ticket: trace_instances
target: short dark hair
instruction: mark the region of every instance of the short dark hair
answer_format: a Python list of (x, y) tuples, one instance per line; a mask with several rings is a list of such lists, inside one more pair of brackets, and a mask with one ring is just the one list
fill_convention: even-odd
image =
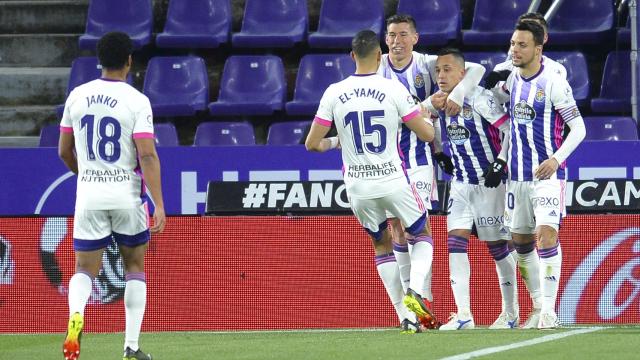
[(417, 31), (416, 21), (415, 20), (411, 15), (405, 14), (395, 14), (386, 19), (386, 25), (387, 29), (390, 24), (408, 23), (412, 27), (414, 31)]
[(516, 24), (515, 30), (524, 31), (528, 31), (532, 33), (535, 45), (543, 45), (544, 41), (544, 31), (543, 26), (534, 21), (526, 20), (525, 21), (521, 21)]
[(542, 14), (535, 12), (531, 12), (523, 14), (518, 18), (518, 22), (525, 21), (534, 21), (539, 23), (543, 28), (545, 32), (548, 32), (548, 24), (546, 20)]
[(457, 60), (461, 62), (463, 70), (465, 66), (465, 60), (464, 55), (459, 49), (450, 47), (448, 48), (444, 48), (440, 50), (437, 52), (437, 56), (442, 56), (451, 55)]
[(360, 31), (356, 34), (352, 40), (352, 50), (357, 57), (362, 58), (366, 57), (372, 54), (373, 51), (380, 48), (380, 41), (377, 34), (373, 31), (368, 29)]
[(102, 36), (96, 46), (97, 56), (102, 67), (109, 70), (116, 70), (124, 68), (127, 63), (129, 57), (133, 51), (133, 44), (129, 36), (123, 32), (109, 32)]

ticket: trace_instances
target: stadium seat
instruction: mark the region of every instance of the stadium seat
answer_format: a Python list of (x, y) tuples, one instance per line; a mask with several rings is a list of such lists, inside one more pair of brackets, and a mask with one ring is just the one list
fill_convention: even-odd
[(99, 39), (106, 33), (112, 31), (121, 31), (126, 33), (130, 36), (135, 48), (138, 49), (149, 43), (151, 39), (152, 23), (152, 0), (91, 0), (89, 6), (85, 34), (81, 35), (79, 39), (79, 48), (85, 50), (94, 50)]
[[(97, 57), (78, 57), (72, 62), (69, 80), (68, 83), (66, 95), (67, 95), (76, 87), (83, 84), (101, 77), (102, 69)], [(64, 111), (64, 104), (62, 104), (57, 106), (56, 111), (58, 118), (61, 119)], [(131, 73), (129, 73), (127, 79), (127, 83), (132, 84), (133, 82)]]
[(49, 124), (51, 125), (46, 125), (42, 127), (40, 132), (39, 147), (57, 147), (58, 145), (60, 133), (59, 128), (59, 124)]
[(226, 61), (221, 79), (219, 96), (217, 101), (209, 104), (209, 109), (212, 115), (270, 115), (279, 110), (283, 110), (286, 91), (286, 85), (282, 60), (276, 56), (267, 55), (263, 56), (230, 56)]
[(630, 102), (631, 92), (631, 72), (630, 51), (613, 51), (608, 54), (605, 64), (602, 77), (602, 82), (599, 97), (591, 100), (591, 108), (593, 112), (601, 113), (612, 112), (631, 112), (631, 106)]
[(460, 11), (460, 0), (399, 0), (396, 14), (409, 14), (416, 20), (418, 29), (419, 37), (418, 45), (426, 46), (439, 46), (444, 45), (451, 41), (458, 39), (461, 24)]
[(288, 48), (305, 40), (308, 29), (308, 16), (306, 0), (273, 1), (253, 0), (247, 0), (242, 25), (241, 31), (232, 35), (232, 43), (234, 48)]
[(254, 131), (251, 124), (244, 122), (206, 122), (198, 125), (194, 140), (194, 146), (207, 146), (230, 145), (255, 145)]
[(604, 116), (602, 117), (585, 117), (584, 119), (586, 130), (586, 135), (585, 140), (604, 140), (608, 141), (629, 140), (638, 140), (637, 123), (630, 117), (614, 117)]
[(544, 53), (547, 57), (556, 61), (563, 65), (566, 69), (567, 73), (567, 80), (572, 88), (574, 98), (578, 106), (589, 105), (590, 84), (589, 73), (586, 60), (583, 54), (580, 52), (574, 51), (576, 52), (546, 52)]
[(383, 0), (370, 0), (366, 1), (358, 0), (323, 0), (321, 7), (319, 19), (318, 31), (309, 35), (308, 42), (310, 47), (315, 48), (341, 48), (350, 49), (353, 36), (358, 32), (364, 29), (369, 29), (380, 35), (384, 24), (384, 15)]
[(279, 122), (272, 124), (269, 128), (267, 136), (267, 145), (295, 145), (299, 144), (307, 128), (311, 125), (311, 120), (307, 121)]
[(615, 15), (614, 5), (611, 0), (590, 0), (586, 1), (564, 1), (560, 6), (555, 16), (549, 19), (549, 42), (555, 45), (598, 44), (612, 39)]
[(495, 45), (508, 46), (510, 38), (513, 33), (514, 25), (520, 15), (526, 13), (531, 2), (530, 0), (476, 0), (471, 29), (463, 31), (463, 43), (466, 45)]
[(626, 22), (626, 26), (617, 29), (617, 44), (620, 45), (630, 45), (631, 39), (631, 21), (629, 17), (627, 17)]
[(484, 78), (494, 69), (496, 65), (505, 61), (507, 56), (507, 54), (503, 52), (464, 52), (465, 62), (470, 62), (480, 64), (484, 66), (486, 70), (481, 81), (478, 85), (483, 86), (484, 84)]
[(144, 83), (143, 93), (149, 97), (154, 115), (159, 116), (187, 116), (194, 115), (197, 111), (206, 110), (209, 99), (209, 86), (206, 66), (203, 59), (195, 56), (185, 57), (154, 57), (149, 61)]
[(330, 84), (337, 82), (347, 77), (355, 72), (355, 64), (349, 55), (343, 54), (309, 54), (302, 57), (297, 75), (293, 101), (286, 103), (286, 112), (290, 115), (313, 115), (317, 111), (319, 103), (323, 93)]
[(166, 20), (163, 32), (156, 36), (156, 45), (160, 48), (216, 48), (229, 41), (229, 36), (231, 29), (231, 11), (230, 0), (170, 0)]
[(178, 135), (175, 126), (171, 123), (154, 123), (154, 130), (155, 140), (156, 146), (179, 146)]

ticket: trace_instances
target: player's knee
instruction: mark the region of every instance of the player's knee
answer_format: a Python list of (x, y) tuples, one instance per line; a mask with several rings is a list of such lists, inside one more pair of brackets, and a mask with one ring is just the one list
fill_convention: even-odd
[(557, 231), (554, 227), (546, 225), (541, 225), (538, 229), (537, 233), (538, 237), (538, 246), (541, 248), (547, 248), (555, 246), (557, 242), (558, 235)]

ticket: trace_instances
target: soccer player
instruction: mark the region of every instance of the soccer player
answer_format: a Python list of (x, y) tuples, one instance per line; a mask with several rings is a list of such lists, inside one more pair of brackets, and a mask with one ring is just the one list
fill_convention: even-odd
[[(502, 149), (500, 133), (508, 131), (508, 115), (495, 99), (491, 92), (477, 85), (464, 100), (462, 111), (456, 115), (447, 115), (444, 108), (439, 109), (438, 117), (448, 136), (454, 167), (447, 218), (450, 281), (457, 307), (457, 313), (453, 314), (448, 323), (441, 326), (439, 330), (458, 330), (475, 328), (475, 323), (470, 308), (470, 266), (467, 254), (469, 237), (474, 224), (477, 230), (478, 238), (485, 242), (495, 262), (498, 275), (501, 293), (507, 307), (490, 328), (495, 329), (506, 329), (518, 327), (518, 312), (517, 295), (514, 285), (516, 283), (515, 260), (510, 256), (506, 240), (510, 240), (510, 235), (503, 225), (505, 187), (502, 180), (492, 188), (484, 186), (483, 172), (496, 158)], [(457, 49), (448, 48), (439, 51), (435, 70), (439, 89), (448, 94), (464, 77), (465, 62), (463, 54)], [(435, 148), (440, 151), (439, 134), (436, 134)]]
[[(68, 97), (60, 127), (59, 154), (66, 166), (78, 175), (73, 237), (76, 262), (76, 272), (69, 281), (68, 294), (70, 319), (63, 349), (64, 359), (77, 359), (80, 354), (80, 341), (84, 324), (84, 310), (91, 293), (93, 280), (100, 270), (104, 249), (114, 240), (118, 245), (124, 263), (126, 284), (124, 297), (126, 324), (123, 360), (150, 360), (151, 356), (142, 352), (138, 344), (141, 325), (146, 305), (146, 283), (144, 269), (144, 258), (151, 233), (162, 232), (166, 223), (161, 189), (160, 166), (154, 143), (152, 112), (148, 98), (126, 83), (125, 79), (131, 67), (132, 42), (126, 33), (112, 32), (104, 35), (97, 44), (97, 55), (102, 66), (102, 77), (73, 89)], [(149, 227), (145, 183), (155, 203), (153, 226)]]
[[(485, 87), (489, 89), (494, 88), (499, 83), (506, 80), (514, 68), (511, 49), (509, 49), (507, 59), (503, 62), (496, 65), (493, 71), (488, 74), (485, 80)], [(523, 14), (519, 17), (517, 23), (521, 21), (532, 21), (537, 23), (543, 27), (544, 33), (543, 45), (547, 43), (548, 39), (548, 23), (542, 14), (532, 12)], [(566, 68), (561, 64), (543, 55), (542, 54), (541, 61), (545, 66), (545, 67), (550, 68), (559, 75), (566, 79), (567, 75)]]
[[(562, 255), (558, 238), (558, 231), (561, 219), (565, 212), (565, 161), (585, 137), (585, 125), (572, 94), (572, 89), (564, 77), (541, 61), (544, 39), (544, 28), (535, 21), (522, 21), (517, 24), (510, 43), (513, 63), (515, 68), (501, 89), (509, 96), (511, 117), (509, 137), (507, 194), (505, 201), (505, 225), (510, 228), (518, 257), (518, 265), (534, 303), (534, 309), (525, 326), (546, 329), (558, 327), (555, 306), (561, 269)], [(563, 140), (563, 129), (565, 124), (571, 129), (569, 135)], [(538, 253), (534, 252), (537, 239)]]
[[(305, 145), (309, 151), (325, 152), (340, 145), (344, 167), (344, 179), (352, 210), (373, 241), (376, 267), (398, 316), (404, 332), (420, 332), (420, 327), (415, 316), (407, 308), (419, 316), (429, 319), (432, 315), (418, 292), (422, 289), (426, 273), (431, 267), (433, 255), (433, 243), (427, 217), (422, 200), (417, 194), (402, 166), (397, 144), (397, 135), (400, 124), (404, 123), (423, 141), (431, 141), (435, 133), (430, 121), (423, 118), (420, 105), (415, 104), (410, 93), (397, 81), (386, 79), (376, 74), (382, 55), (378, 39), (374, 31), (362, 30), (353, 38), (351, 55), (356, 63), (356, 73), (343, 81), (330, 85), (324, 93)], [(407, 225), (405, 229), (412, 237), (415, 245), (411, 257), (410, 285), (404, 297), (397, 263), (392, 250), (392, 236), (387, 226), (387, 210)], [(334, 122), (339, 136), (332, 138), (324, 138)]]
[[(421, 101), (425, 101), (430, 94), (432, 81), (435, 81), (435, 68), (436, 56), (423, 54), (413, 51), (414, 47), (418, 41), (418, 36), (415, 19), (409, 15), (396, 14), (388, 18), (386, 22), (386, 32), (385, 41), (390, 53), (383, 55), (378, 73), (386, 78), (397, 80), (413, 95)], [(421, 140), (404, 124), (400, 129), (398, 134), (402, 157), (410, 178), (428, 209), (431, 209), (431, 200), (437, 200), (437, 188), (435, 184), (431, 147), (425, 142)], [(469, 63), (466, 76), (450, 93), (448, 99), (440, 96), (448, 113), (455, 114), (459, 113), (465, 94), (479, 83), (485, 71), (484, 67), (478, 64)], [(401, 276), (405, 290), (408, 286), (411, 261), (406, 237), (398, 218), (392, 218), (391, 225), (394, 236), (394, 250), (400, 269)], [(442, 153), (437, 153), (433, 156), (449, 174), (452, 169), (451, 160)], [(422, 289), (422, 295), (429, 301), (433, 301), (431, 289), (431, 268)], [(413, 243), (410, 239), (409, 244)]]

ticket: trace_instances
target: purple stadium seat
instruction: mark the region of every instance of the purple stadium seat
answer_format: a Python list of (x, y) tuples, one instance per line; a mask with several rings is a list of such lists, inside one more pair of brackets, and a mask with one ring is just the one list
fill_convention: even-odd
[(206, 122), (198, 125), (194, 140), (194, 146), (206, 146), (229, 145), (255, 145), (254, 131), (251, 124), (244, 122)]
[(318, 29), (318, 31), (309, 35), (308, 42), (310, 47), (315, 48), (351, 48), (351, 40), (356, 33), (364, 29), (369, 29), (380, 35), (383, 28), (384, 20), (384, 15), (383, 0), (370, 0), (366, 1), (358, 0), (324, 0), (321, 6)]
[[(72, 62), (70, 75), (68, 83), (66, 95), (67, 95), (76, 87), (83, 84), (101, 77), (102, 69), (96, 57), (78, 57)], [(64, 104), (62, 104), (57, 106), (56, 111), (59, 119), (61, 119), (64, 111)], [(127, 83), (132, 84), (133, 82), (131, 73), (130, 72), (127, 78)]]
[(396, 14), (408, 14), (412, 16), (416, 19), (419, 36), (418, 44), (425, 46), (438, 46), (447, 44), (450, 41), (455, 40), (459, 37), (461, 23), (460, 14), (460, 4), (459, 0), (399, 0)]
[(609, 141), (628, 140), (638, 140), (637, 124), (635, 122), (631, 117), (612, 117), (605, 116), (601, 117), (585, 117), (584, 119), (586, 130), (586, 135), (585, 140), (605, 140)]
[(306, 0), (271, 1), (257, 0), (247, 0), (242, 25), (241, 31), (232, 35), (232, 46), (238, 48), (263, 48), (267, 47), (288, 48), (305, 40), (308, 29), (308, 16)]
[(296, 84), (293, 101), (286, 103), (286, 112), (290, 115), (312, 115), (316, 112), (323, 93), (330, 84), (337, 82), (349, 76), (355, 72), (355, 64), (349, 55), (343, 54), (307, 54), (301, 60), (297, 75)]
[(470, 62), (480, 64), (484, 66), (486, 70), (481, 81), (479, 85), (482, 86), (484, 85), (484, 79), (489, 72), (493, 71), (494, 67), (498, 64), (503, 62), (506, 60), (507, 54), (503, 52), (464, 52), (465, 62)]
[(140, 48), (149, 43), (151, 39), (152, 23), (152, 0), (91, 0), (89, 6), (85, 34), (80, 36), (79, 43), (80, 49), (87, 50), (94, 50), (99, 39), (106, 33), (112, 31), (121, 31), (127, 33), (131, 38), (135, 48)]
[(617, 41), (618, 45), (630, 45), (631, 39), (631, 21), (629, 17), (627, 17), (626, 22), (626, 26), (621, 28), (617, 28)]
[(60, 133), (59, 128), (59, 124), (49, 124), (51, 125), (46, 125), (41, 128), (39, 143), (39, 147), (57, 147), (58, 145)]
[(271, 115), (274, 111), (283, 110), (286, 91), (286, 85), (282, 60), (276, 56), (268, 55), (264, 56), (230, 56), (226, 61), (221, 79), (219, 95), (217, 101), (209, 104), (209, 109), (212, 115)]
[(195, 56), (185, 57), (154, 57), (149, 61), (144, 83), (143, 93), (149, 97), (154, 115), (159, 116), (188, 116), (193, 115), (198, 111), (206, 109), (209, 98), (209, 86), (206, 66), (203, 59)]
[(231, 28), (231, 11), (230, 0), (171, 0), (168, 7), (167, 18), (163, 32), (156, 36), (156, 45), (160, 48), (216, 48), (229, 41), (229, 36)]
[(614, 6), (612, 0), (584, 0), (580, 1), (564, 1), (560, 6), (556, 15), (549, 20), (549, 42), (556, 45), (595, 44), (600, 44), (604, 41), (612, 39), (615, 14)]
[(522, 14), (526, 13), (531, 2), (530, 0), (476, 0), (474, 14), (471, 29), (463, 31), (463, 43), (466, 45), (497, 45), (508, 46), (517, 18)]
[(574, 98), (578, 106), (588, 105), (589, 101), (590, 85), (589, 73), (586, 60), (583, 54), (577, 51), (575, 52), (546, 52), (544, 53), (547, 57), (556, 61), (563, 65), (566, 69), (567, 73), (567, 79), (572, 88)]
[(267, 145), (295, 145), (299, 144), (301, 139), (307, 128), (311, 125), (311, 120), (307, 121), (279, 122), (272, 124), (269, 128), (267, 136)]
[(175, 126), (171, 123), (154, 123), (154, 130), (155, 140), (156, 146), (179, 146), (178, 135)]
[(603, 71), (601, 88), (599, 97), (591, 100), (591, 108), (593, 112), (603, 113), (604, 112), (631, 112), (631, 106), (630, 102), (631, 92), (631, 72), (630, 51), (613, 51), (608, 54)]

